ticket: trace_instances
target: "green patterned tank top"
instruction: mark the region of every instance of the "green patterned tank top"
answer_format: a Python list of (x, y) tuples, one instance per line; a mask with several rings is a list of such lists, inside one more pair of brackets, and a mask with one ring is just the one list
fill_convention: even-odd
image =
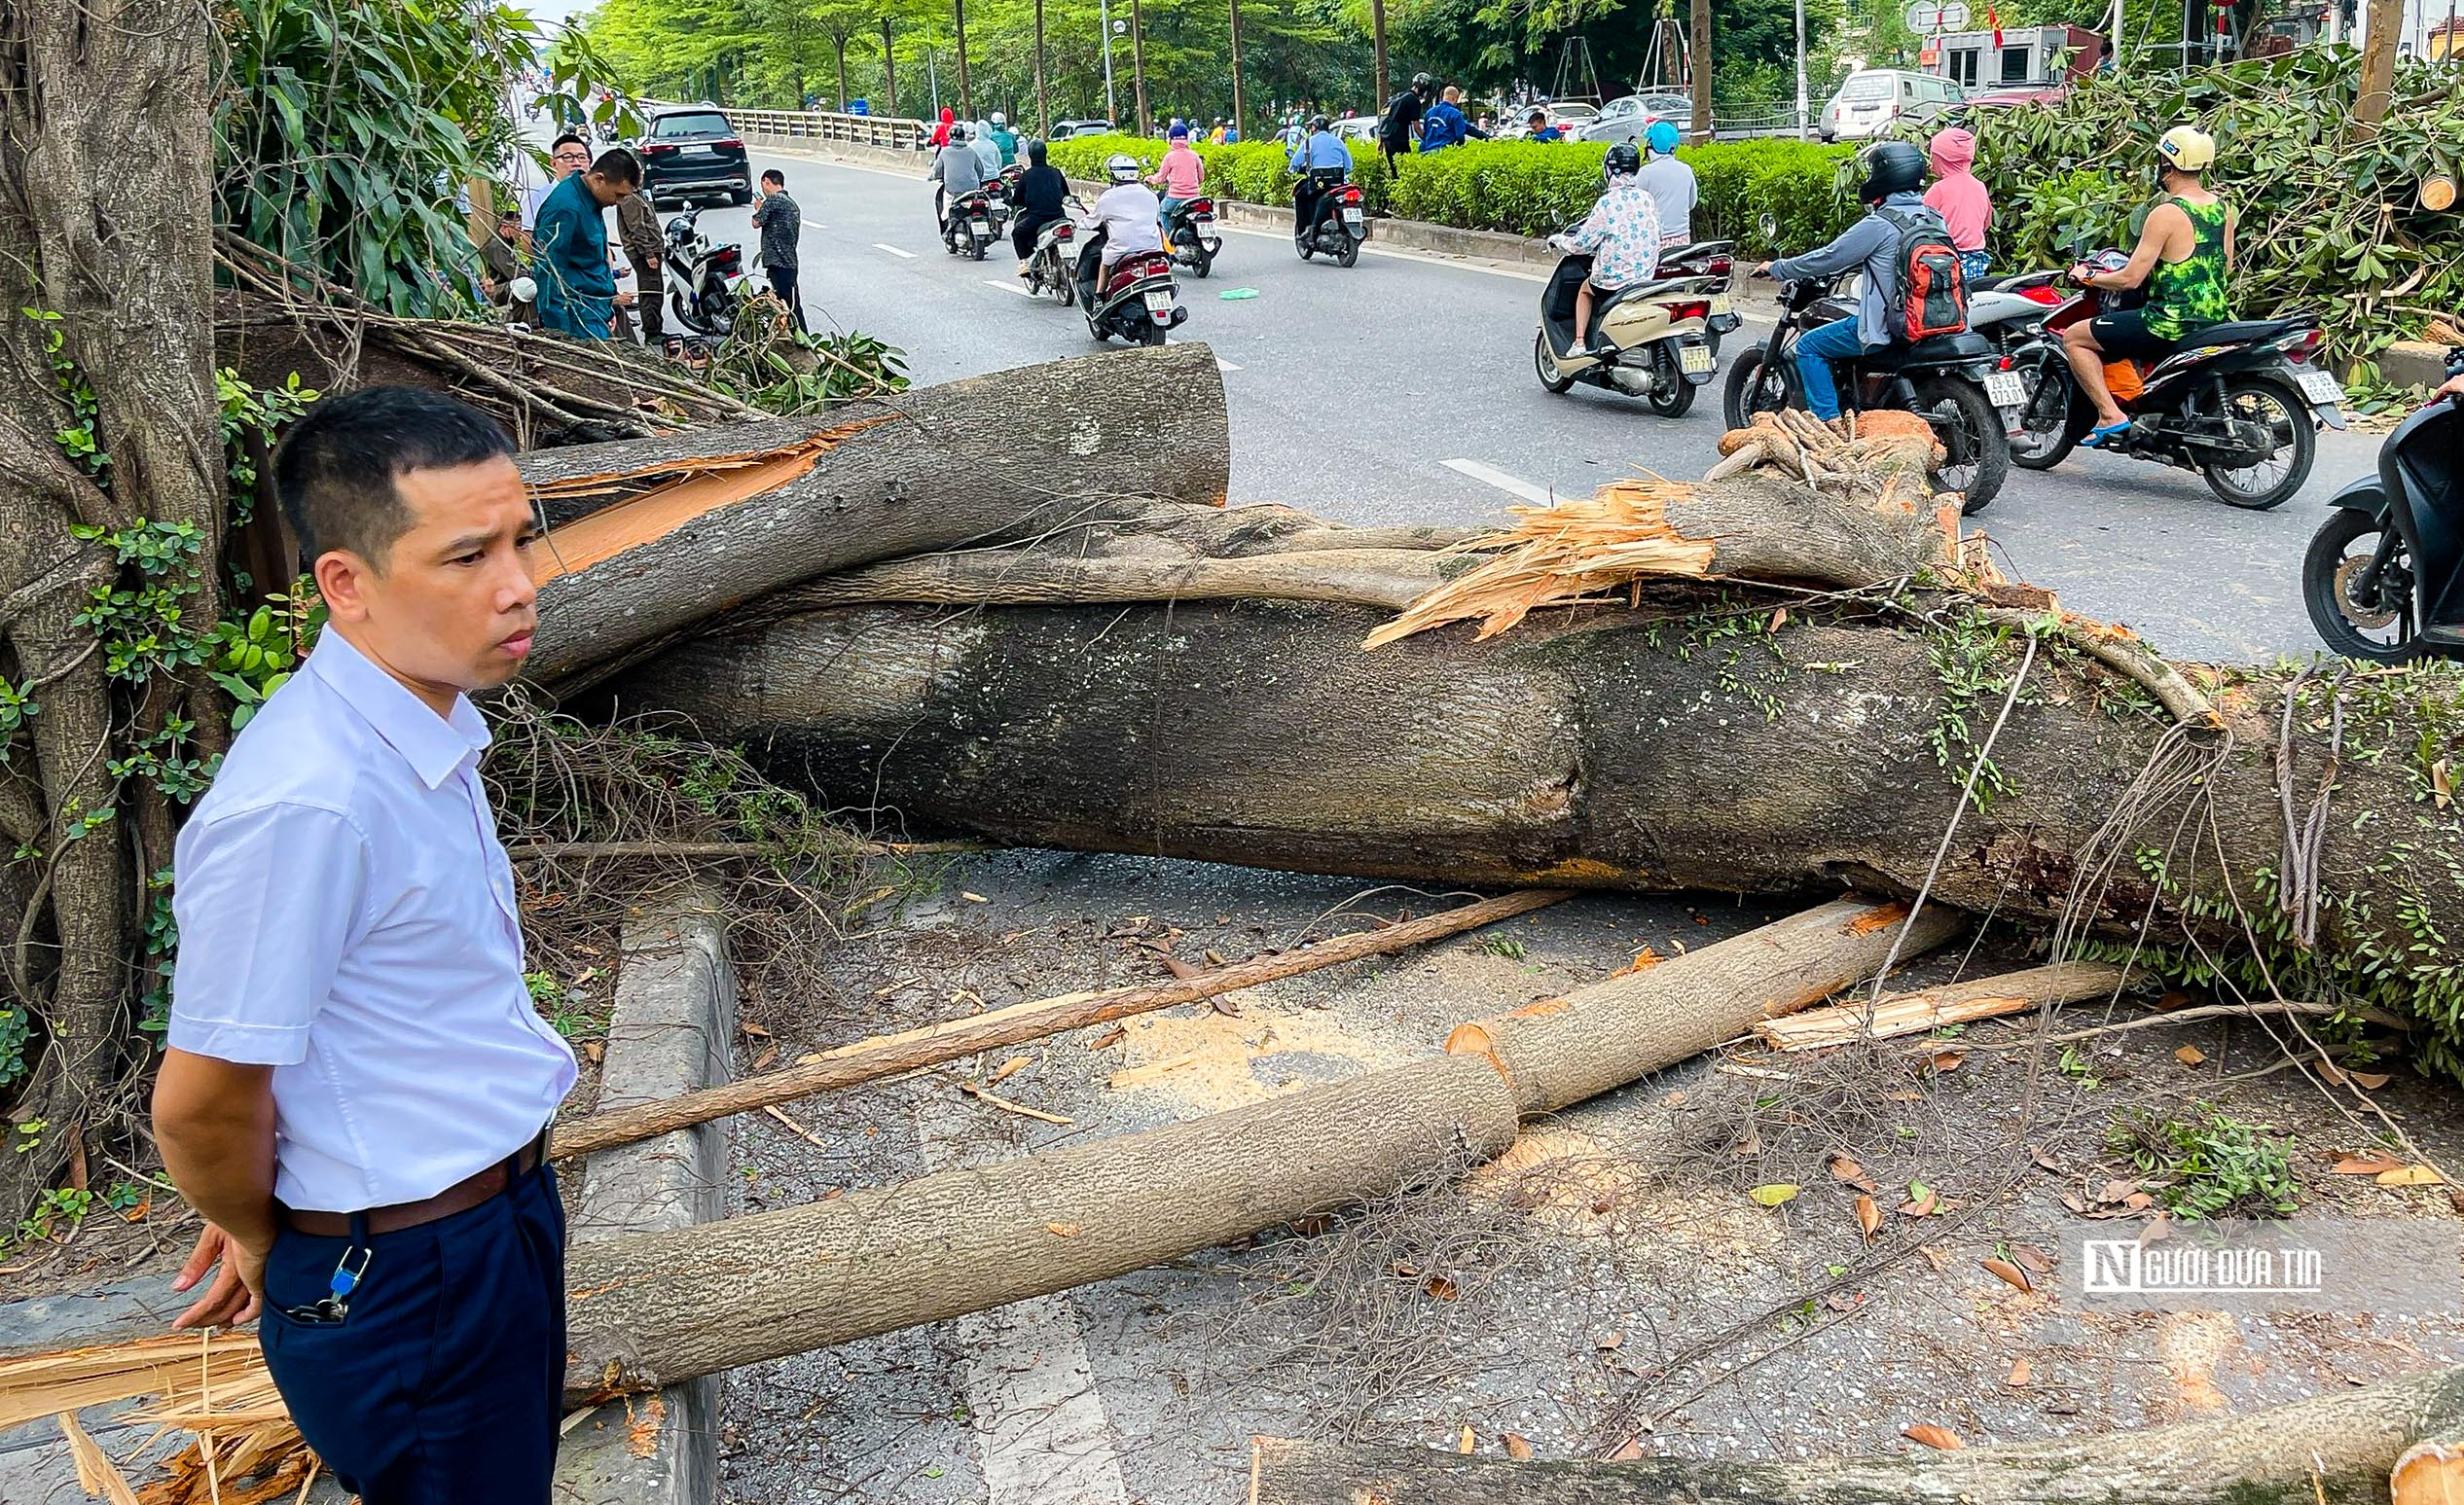
[(2225, 230), (2228, 211), (2222, 198), (2200, 205), (2176, 196), (2162, 200), (2177, 206), (2189, 217), (2195, 235), (2192, 254), (2179, 264), (2158, 260), (2154, 267), (2144, 315), (2146, 331), (2160, 338), (2176, 340), (2209, 325), (2226, 322), (2229, 317), (2226, 292)]

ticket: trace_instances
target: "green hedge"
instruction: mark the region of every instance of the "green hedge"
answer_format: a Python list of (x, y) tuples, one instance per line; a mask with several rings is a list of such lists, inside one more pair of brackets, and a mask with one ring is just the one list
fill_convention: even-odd
[[(1351, 143), (1354, 176), (1370, 210), (1451, 227), (1541, 236), (1553, 233), (1587, 214), (1599, 192), (1603, 143), (1478, 142), (1401, 160), (1400, 181), (1389, 176), (1384, 159), (1369, 143)], [(1702, 200), (1693, 228), (1697, 235), (1734, 238), (1742, 255), (1761, 256), (1807, 249), (1834, 237), (1855, 216), (1855, 202), (1843, 186), (1841, 164), (1853, 156), (1850, 148), (1770, 140), (1713, 144), (1680, 150), (1698, 174)], [(1293, 182), (1280, 142), (1194, 147), (1206, 165), (1206, 188), (1217, 197), (1254, 204), (1288, 204)], [(1051, 161), (1073, 179), (1100, 180), (1105, 159), (1126, 152), (1151, 171), (1168, 145), (1160, 140), (1111, 134), (1052, 143)], [(1756, 226), (1765, 209), (1781, 223), (1777, 245), (1765, 245)]]

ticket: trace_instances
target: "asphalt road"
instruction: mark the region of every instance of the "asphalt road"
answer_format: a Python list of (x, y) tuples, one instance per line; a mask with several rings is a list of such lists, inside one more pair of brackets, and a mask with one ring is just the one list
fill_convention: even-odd
[[(1585, 387), (1553, 397), (1537, 384), (1530, 358), (1540, 276), (1533, 271), (1371, 248), (1352, 269), (1300, 261), (1278, 233), (1232, 231), (1211, 281), (1182, 280), (1190, 317), (1174, 339), (1209, 342), (1222, 364), (1233, 425), (1232, 501), (1283, 501), (1343, 522), (1476, 521), (1497, 516), (1519, 495), (1586, 494), (1602, 481), (1642, 471), (1689, 478), (1712, 464), (1721, 427), (1715, 384), (1681, 421), (1656, 418), (1643, 402)], [(2248, 514), (2218, 503), (2192, 474), (2081, 452), (2047, 475), (2015, 471), (2000, 498), (1975, 519), (2003, 548), (2011, 574), (2057, 590), (2068, 607), (2135, 627), (2167, 652), (2198, 660), (2254, 661), (2319, 650), (2299, 598), (2299, 559), (2331, 492), (2374, 464), (2376, 439), (2326, 432), (2308, 489), (2271, 514)], [(928, 185), (893, 173), (780, 153), (756, 153), (755, 170), (779, 166), (803, 208), (802, 271), (808, 314), (815, 324), (863, 329), (902, 348), (919, 384), (1002, 370), (1094, 350), (1078, 312), (1025, 296), (1004, 249), (983, 263), (951, 259), (937, 244)], [(751, 240), (744, 209), (708, 209), (702, 222), (713, 238)], [(1225, 302), (1214, 295), (1231, 288), (1255, 288), (1256, 299)]]

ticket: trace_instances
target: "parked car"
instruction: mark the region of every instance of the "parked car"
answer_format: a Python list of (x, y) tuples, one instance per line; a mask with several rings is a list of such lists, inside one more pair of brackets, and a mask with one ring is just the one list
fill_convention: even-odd
[(1602, 105), (1594, 118), (1587, 121), (1572, 133), (1575, 139), (1593, 142), (1639, 142), (1650, 124), (1663, 118), (1674, 122), (1690, 128), (1693, 101), (1686, 95), (1675, 93), (1649, 93), (1620, 96)]
[(1378, 138), (1380, 121), (1377, 116), (1357, 116), (1333, 122), (1332, 128), (1339, 137), (1347, 141), (1373, 142)]
[(709, 107), (674, 108), (653, 114), (633, 148), (643, 165), (642, 190), (656, 206), (720, 198), (733, 205), (748, 204), (752, 197), (751, 173), (743, 142), (723, 112)]
[(1088, 136), (1113, 133), (1117, 128), (1112, 122), (1100, 119), (1074, 119), (1054, 122), (1050, 140), (1065, 140), (1076, 136)]
[[(1599, 106), (1588, 101), (1578, 100), (1564, 100), (1544, 103), (1541, 107), (1546, 113), (1547, 122), (1572, 135), (1578, 128), (1596, 119), (1601, 114)], [(1528, 119), (1528, 109), (1523, 114)]]
[(1824, 142), (1865, 140), (1899, 121), (1922, 125), (1966, 103), (1961, 86), (1949, 80), (1926, 73), (1896, 69), (1861, 69), (1851, 74), (1821, 114), (1816, 126)]

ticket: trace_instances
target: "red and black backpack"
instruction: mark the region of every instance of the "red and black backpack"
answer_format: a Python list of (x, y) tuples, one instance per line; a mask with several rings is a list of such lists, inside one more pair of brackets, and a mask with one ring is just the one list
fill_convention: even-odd
[(1889, 328), (1894, 340), (1912, 343), (1932, 337), (1961, 333), (1968, 328), (1968, 299), (1962, 260), (1939, 214), (1929, 207), (1907, 208), (1877, 207), (1876, 212), (1894, 228), (1897, 237), (1894, 265), (1897, 287), (1890, 308)]

